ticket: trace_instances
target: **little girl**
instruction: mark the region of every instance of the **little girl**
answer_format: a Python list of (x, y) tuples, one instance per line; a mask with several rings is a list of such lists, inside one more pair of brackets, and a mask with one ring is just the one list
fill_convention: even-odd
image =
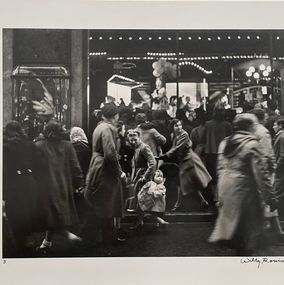
[(169, 224), (162, 217), (165, 211), (166, 203), (166, 189), (164, 185), (165, 180), (163, 176), (163, 172), (160, 170), (156, 170), (152, 181), (147, 182), (142, 188), (139, 192), (137, 196), (138, 200), (139, 210), (137, 220), (137, 225), (143, 225), (143, 218), (145, 212), (150, 212), (159, 224)]

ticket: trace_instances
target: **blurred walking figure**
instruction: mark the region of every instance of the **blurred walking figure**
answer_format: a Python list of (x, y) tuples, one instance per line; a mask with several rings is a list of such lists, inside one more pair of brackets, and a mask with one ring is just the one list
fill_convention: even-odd
[(44, 181), (47, 191), (45, 199), (45, 205), (47, 224), (47, 231), (44, 239), (38, 251), (47, 251), (52, 245), (52, 238), (55, 233), (60, 233), (72, 242), (78, 242), (82, 240), (79, 237), (69, 231), (70, 227), (78, 223), (78, 218), (74, 200), (74, 188), (83, 188), (84, 184), (84, 177), (78, 161), (76, 153), (71, 143), (71, 142), (62, 139), (63, 128), (60, 123), (54, 120), (50, 120), (46, 125), (44, 131), (43, 130), (44, 139), (37, 142), (35, 144), (45, 162), (47, 168)]
[[(5, 214), (4, 225), (4, 242), (3, 252), (4, 256), (9, 255), (15, 256), (24, 255), (27, 249), (27, 236), (35, 231), (43, 230), (45, 228), (42, 209), (43, 201), (42, 201), (44, 185), (43, 180), (44, 174), (43, 160), (33, 143), (29, 141), (20, 124), (16, 121), (11, 121), (5, 126), (3, 144), (3, 204), (5, 205), (3, 213)], [(12, 242), (15, 238), (13, 248), (9, 248), (7, 243)], [(10, 235), (6, 241), (7, 232), (10, 228)]]
[[(103, 238), (103, 242), (107, 245), (116, 240), (124, 240), (125, 238), (123, 232), (121, 231), (120, 220), (124, 213), (124, 206), (122, 184), (121, 179), (126, 176), (121, 170), (118, 160), (117, 144), (118, 136), (116, 126), (119, 118), (118, 109), (114, 104), (110, 103), (103, 106), (102, 111), (102, 120), (93, 132), (93, 151), (89, 169), (86, 180), (86, 188), (85, 197), (92, 205), (96, 210), (97, 216), (101, 222), (99, 226), (101, 229)], [(115, 226), (116, 232), (113, 231)]]
[[(267, 173), (266, 176), (271, 180), (270, 183), (273, 184), (275, 179), (275, 171), (276, 167), (275, 154), (273, 149), (271, 136), (269, 130), (265, 127), (268, 118), (268, 114), (264, 110), (259, 108), (255, 108), (249, 112), (256, 116), (258, 123), (255, 127), (255, 134), (259, 142), (259, 146), (258, 149), (261, 154), (261, 158), (262, 162), (263, 170)], [(271, 227), (271, 230), (277, 234), (280, 239), (284, 240), (284, 236), (279, 219), (278, 209), (271, 211), (270, 205), (265, 205), (264, 212), (265, 216), (267, 219), (266, 224), (267, 222), (268, 227)]]
[(272, 189), (271, 180), (266, 171), (263, 171), (263, 165), (261, 159), (261, 154), (258, 141), (254, 135), (255, 131), (255, 127), (258, 122), (256, 118), (253, 114), (242, 114), (237, 116), (233, 123), (234, 133), (230, 136), (222, 141), (219, 148), (218, 169), (218, 184), (217, 186), (219, 198), (219, 213), (214, 230), (209, 239), (210, 242), (224, 241), (237, 250), (237, 255), (248, 255), (256, 247), (264, 229), (263, 200), (269, 205), (273, 204), (274, 198)]
[(205, 122), (204, 136), (202, 140), (205, 145), (204, 155), (205, 154), (206, 167), (212, 178), (212, 188), (215, 193), (215, 200), (217, 200), (216, 193), (215, 189), (216, 189), (217, 178), (216, 171), (217, 166), (218, 148), (220, 143), (223, 139), (231, 134), (231, 124), (225, 121), (225, 109), (217, 105), (213, 110), (212, 120)]
[[(274, 145), (273, 143), (276, 159), (276, 167), (275, 176), (274, 189), (277, 197), (279, 197), (279, 200), (283, 200), (284, 192), (284, 117), (280, 117), (274, 124), (274, 130), (276, 134), (274, 138)], [(282, 242), (283, 240), (283, 232), (281, 233), (282, 237)]]
[(197, 194), (198, 197), (202, 206), (208, 206), (207, 202), (202, 195), (201, 190), (206, 188), (211, 180), (211, 177), (198, 155), (192, 150), (192, 143), (187, 132), (183, 130), (182, 124), (179, 119), (173, 119), (170, 123), (169, 128), (173, 135), (173, 144), (171, 149), (167, 152), (159, 157), (157, 158), (164, 160), (172, 159), (179, 164), (179, 180), (178, 195), (177, 200), (172, 210), (172, 211), (176, 211), (180, 209), (182, 205), (183, 200), (183, 196), (193, 193)]

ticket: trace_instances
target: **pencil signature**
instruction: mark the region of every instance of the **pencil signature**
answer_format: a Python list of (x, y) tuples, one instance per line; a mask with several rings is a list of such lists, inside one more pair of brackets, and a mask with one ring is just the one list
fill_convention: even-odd
[(243, 264), (256, 263), (259, 269), (261, 265), (266, 264), (284, 263), (284, 258), (272, 258), (262, 257), (264, 258), (252, 257), (250, 258), (248, 257), (244, 258), (241, 258), (240, 261)]

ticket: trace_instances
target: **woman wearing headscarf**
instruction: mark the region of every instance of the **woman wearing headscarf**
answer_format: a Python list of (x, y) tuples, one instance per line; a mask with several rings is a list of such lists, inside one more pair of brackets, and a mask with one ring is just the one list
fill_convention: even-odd
[[(102, 120), (93, 132), (93, 151), (89, 169), (86, 180), (86, 186), (85, 197), (96, 209), (97, 215), (100, 220), (100, 227), (102, 231), (103, 240), (107, 245), (115, 240), (121, 240), (120, 219), (123, 216), (124, 208), (123, 194), (121, 178), (126, 175), (121, 170), (118, 160), (117, 144), (118, 136), (116, 126), (119, 118), (118, 109), (114, 104), (105, 104), (102, 110)], [(114, 223), (115, 222), (116, 231), (114, 234)]]
[(232, 135), (222, 141), (219, 147), (218, 168), (217, 167), (218, 178), (218, 182), (217, 186), (219, 199), (219, 213), (214, 230), (209, 239), (210, 242), (214, 242), (225, 241), (225, 243), (236, 249), (238, 255), (248, 255), (256, 247), (264, 228), (264, 219), (263, 210), (264, 202), (272, 206), (274, 199), (270, 177), (267, 176), (267, 172), (263, 171), (262, 161), (257, 138), (254, 134), (256, 125), (258, 122), (255, 116), (251, 114), (242, 114), (237, 116), (233, 123), (234, 131)]
[(47, 231), (44, 240), (38, 250), (43, 251), (49, 249), (52, 245), (53, 234), (57, 232), (64, 235), (69, 240), (73, 242), (82, 241), (79, 237), (69, 231), (70, 227), (78, 223), (78, 218), (74, 200), (74, 188), (82, 189), (84, 185), (84, 178), (75, 150), (70, 142), (62, 139), (62, 135), (63, 129), (60, 123), (54, 120), (50, 120), (46, 125), (43, 132), (44, 140), (37, 141), (35, 144), (45, 161), (47, 167), (45, 181), (48, 192), (46, 196), (45, 206), (47, 223)]
[[(10, 229), (11, 234), (15, 239), (16, 248), (11, 249), (15, 252), (9, 254), (20, 255), (25, 254), (26, 244), (28, 235), (35, 231), (41, 230), (44, 225), (44, 221), (41, 217), (42, 212), (41, 207), (43, 188), (42, 180), (44, 176), (44, 168), (42, 158), (33, 143), (29, 141), (20, 124), (16, 121), (12, 121), (5, 126), (3, 144), (3, 199), (5, 206), (5, 211), (6, 218), (4, 222), (4, 226), (7, 225), (6, 229)], [(4, 242), (4, 257), (6, 253), (7, 246)], [(4, 232), (4, 239), (5, 241), (6, 232)], [(8, 219), (8, 224), (5, 223)]]
[[(69, 136), (72, 144), (76, 152), (78, 160), (85, 179), (86, 177), (92, 155), (88, 140), (85, 133), (83, 129), (75, 126), (71, 128)], [(80, 221), (80, 235), (82, 238), (84, 243), (87, 244), (90, 238), (95, 230), (93, 226), (92, 227), (94, 216), (94, 212), (83, 197), (83, 191), (79, 192), (77, 188), (75, 191), (76, 194), (74, 198), (75, 198), (75, 203), (78, 214)]]
[(86, 177), (88, 170), (91, 157), (91, 152), (88, 140), (85, 133), (83, 129), (79, 127), (72, 127), (70, 131), (70, 140), (76, 152), (82, 171), (85, 177)]

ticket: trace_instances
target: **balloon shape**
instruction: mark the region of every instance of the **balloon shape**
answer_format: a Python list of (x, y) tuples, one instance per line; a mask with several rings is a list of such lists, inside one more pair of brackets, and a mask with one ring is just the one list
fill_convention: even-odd
[(159, 64), (160, 62), (161, 67), (165, 67), (166, 63), (167, 63), (165, 59), (159, 59)]
[(159, 74), (156, 69), (155, 71), (154, 69), (153, 74), (155, 77), (159, 77), (160, 76), (160, 72)]
[(166, 69), (170, 69), (172, 66), (173, 65), (169, 62), (166, 62), (165, 67)]
[(161, 66), (160, 65), (157, 61), (152, 64), (153, 69), (155, 69)]
[(165, 71), (164, 70), (163, 68), (156, 68), (155, 71), (156, 69), (157, 73), (161, 74)]

